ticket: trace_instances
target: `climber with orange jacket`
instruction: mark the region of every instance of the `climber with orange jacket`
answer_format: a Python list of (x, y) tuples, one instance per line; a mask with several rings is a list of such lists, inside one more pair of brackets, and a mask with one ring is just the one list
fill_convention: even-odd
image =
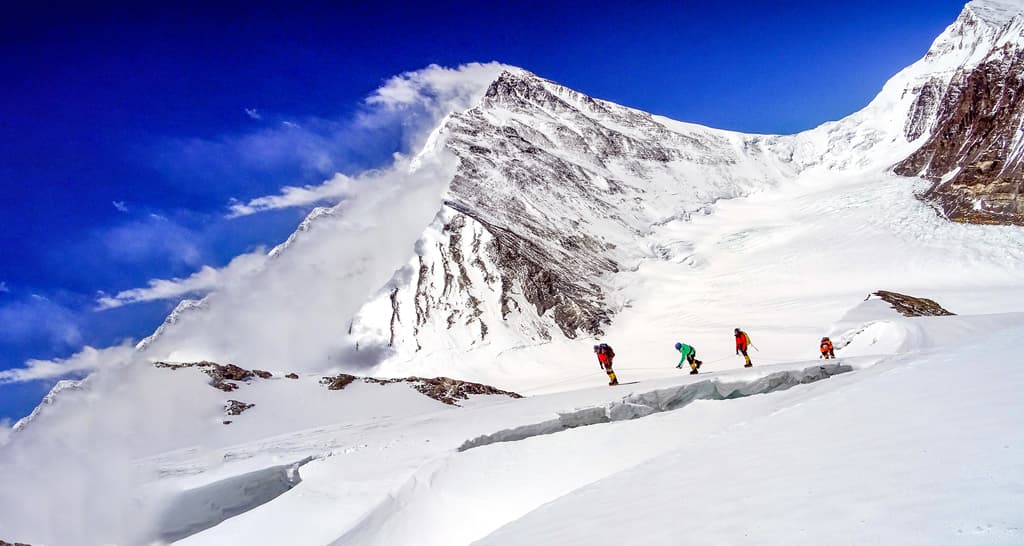
[(828, 359), (835, 359), (834, 348), (833, 344), (828, 337), (823, 337), (820, 346), (821, 358)]
[(734, 329), (736, 348), (736, 355), (742, 354), (745, 360), (745, 364), (744, 367), (752, 367), (752, 363), (750, 358), (747, 353), (748, 347), (752, 344), (749, 336), (745, 332), (738, 328)]

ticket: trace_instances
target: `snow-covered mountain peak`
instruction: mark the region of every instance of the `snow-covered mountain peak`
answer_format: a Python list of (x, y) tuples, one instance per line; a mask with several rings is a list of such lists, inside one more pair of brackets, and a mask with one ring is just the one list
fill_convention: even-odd
[(961, 18), (968, 14), (976, 16), (978, 20), (993, 26), (1000, 27), (1004, 26), (1012, 19), (1019, 16), (1024, 10), (1024, 1), (1020, 0), (972, 0), (965, 7), (961, 15)]

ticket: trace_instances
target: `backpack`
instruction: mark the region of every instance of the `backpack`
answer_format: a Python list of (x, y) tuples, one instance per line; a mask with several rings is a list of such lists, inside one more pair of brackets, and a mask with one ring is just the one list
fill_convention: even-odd
[(607, 344), (603, 343), (599, 345), (599, 349), (610, 358), (614, 358), (615, 354), (612, 348)]

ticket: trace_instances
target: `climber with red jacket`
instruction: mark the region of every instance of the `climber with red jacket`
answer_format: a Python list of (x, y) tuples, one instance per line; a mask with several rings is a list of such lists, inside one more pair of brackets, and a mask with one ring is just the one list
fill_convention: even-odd
[(600, 367), (605, 371), (608, 376), (610, 381), (609, 384), (611, 386), (618, 385), (618, 383), (616, 375), (612, 369), (613, 361), (615, 354), (611, 347), (608, 344), (602, 343), (593, 347), (599, 361)]
[(744, 367), (752, 367), (752, 363), (750, 358), (747, 353), (748, 347), (752, 344), (749, 336), (745, 332), (738, 328), (734, 329), (736, 348), (736, 355), (742, 354), (745, 360), (745, 364)]
[(823, 337), (820, 346), (821, 358), (828, 359), (832, 359), (836, 358), (834, 352), (834, 347), (832, 343), (828, 337)]

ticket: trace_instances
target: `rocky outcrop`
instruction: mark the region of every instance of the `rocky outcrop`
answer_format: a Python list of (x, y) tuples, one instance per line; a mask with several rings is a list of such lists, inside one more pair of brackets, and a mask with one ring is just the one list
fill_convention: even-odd
[(5, 540), (0, 540), (0, 546), (32, 546), (30, 545), (25, 543), (17, 542), (12, 543), (4, 541)]
[(955, 314), (947, 310), (937, 303), (930, 299), (914, 297), (894, 292), (886, 291), (878, 291), (868, 296), (876, 296), (892, 306), (892, 308), (904, 316), (911, 317), (936, 316), (951, 316)]
[(245, 411), (255, 406), (253, 403), (247, 403), (235, 400), (228, 400), (225, 406), (225, 415), (235, 416), (239, 415)]
[(452, 406), (458, 406), (458, 400), (468, 400), (470, 395), (502, 395), (517, 399), (523, 397), (515, 392), (506, 391), (487, 385), (444, 377), (426, 378), (421, 377), (389, 378), (385, 379), (369, 377), (360, 378), (349, 374), (339, 374), (334, 376), (324, 377), (319, 382), (330, 390), (341, 390), (350, 384), (361, 379), (363, 383), (382, 385), (386, 385), (398, 383), (407, 383), (420, 393), (431, 398)]
[(256, 377), (266, 378), (271, 376), (270, 372), (248, 370), (232, 364), (222, 365), (208, 361), (189, 363), (178, 363), (158, 362), (154, 363), (154, 367), (176, 370), (184, 368), (199, 368), (211, 378), (209, 385), (225, 392), (235, 391), (239, 386), (235, 381), (247, 382)]
[(348, 374), (339, 374), (335, 376), (324, 377), (320, 380), (320, 384), (325, 385), (330, 390), (341, 390), (356, 380), (358, 377)]
[(956, 75), (939, 97), (941, 83), (933, 80), (920, 91), (907, 122), (906, 137), (912, 140), (924, 134), (929, 117), (934, 116), (930, 137), (917, 151), (894, 167), (895, 173), (906, 176), (923, 176), (934, 183), (921, 197), (933, 203), (951, 220), (972, 223), (992, 223), (1024, 225), (1024, 168), (1021, 130), (1024, 119), (1024, 51), (1011, 44), (1007, 44), (989, 54), (989, 60)]
[(292, 372), (292, 373), (287, 374), (283, 377), (285, 377), (289, 379), (299, 379), (299, 377), (296, 373)]

